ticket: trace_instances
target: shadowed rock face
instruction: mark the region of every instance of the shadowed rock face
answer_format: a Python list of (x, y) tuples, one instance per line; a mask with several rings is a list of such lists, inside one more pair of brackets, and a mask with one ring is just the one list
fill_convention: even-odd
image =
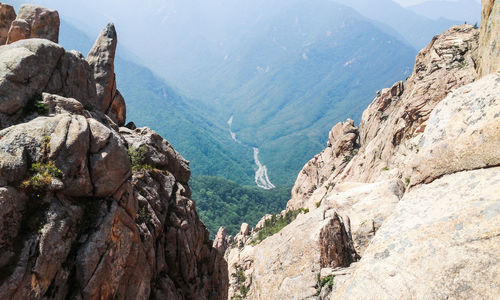
[(16, 14), (14, 9), (11, 5), (0, 3), (0, 45), (4, 45), (6, 43), (8, 35), (9, 30), (11, 26), (12, 21), (14, 21), (16, 17)]
[[(29, 38), (0, 47), (0, 227), (0, 299), (227, 299), (227, 265), (221, 253), (212, 246), (207, 229), (198, 217), (188, 184), (190, 176), (189, 164), (166, 140), (148, 128), (131, 129), (117, 127), (125, 122), (125, 101), (118, 95), (109, 109), (100, 110), (95, 78), (95, 67), (76, 51), (67, 51), (48, 39)], [(34, 20), (19, 12), (32, 23), (31, 30), (44, 20), (43, 14), (36, 13)], [(108, 49), (93, 49), (96, 58), (109, 57)], [(108, 77), (114, 82), (113, 68), (106, 70)]]
[[(355, 251), (350, 231), (346, 231), (345, 225), (340, 219), (340, 218), (336, 212), (333, 217), (329, 221), (326, 226), (322, 228), (319, 236), (320, 252), (320, 264), (322, 268), (326, 268), (349, 267), (354, 262), (359, 259), (359, 255)], [(350, 225), (348, 224), (349, 229)]]

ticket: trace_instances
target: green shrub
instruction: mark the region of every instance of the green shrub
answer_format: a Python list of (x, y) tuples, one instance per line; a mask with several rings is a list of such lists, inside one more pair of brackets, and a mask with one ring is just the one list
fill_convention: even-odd
[(139, 171), (152, 171), (154, 168), (150, 165), (145, 163), (145, 155), (147, 151), (147, 147), (144, 145), (138, 148), (129, 148), (128, 154), (129, 154), (130, 159), (132, 167), (132, 171), (136, 172)]
[(38, 198), (40, 197), (40, 193), (45, 191), (51, 182), (53, 178), (62, 178), (62, 172), (55, 165), (54, 161), (50, 161), (46, 163), (41, 162), (33, 163), (30, 170), (33, 175), (28, 179), (22, 182), (21, 186), (23, 189), (30, 190), (36, 193), (36, 197)]
[(382, 167), (382, 171), (388, 171), (389, 169), (389, 167), (387, 166), (383, 168)]
[(152, 225), (152, 216), (148, 209), (147, 210), (147, 206), (143, 206), (139, 211), (136, 218), (136, 219), (139, 225), (143, 223), (148, 225)]
[(48, 108), (43, 102), (43, 98), (41, 94), (37, 93), (31, 97), (26, 104), (23, 109), (23, 113), (25, 116), (29, 115), (33, 113), (37, 113), (41, 115), (47, 114), (48, 112)]
[(323, 287), (328, 286), (326, 287), (332, 288), (333, 286), (335, 275), (330, 275), (323, 278), (321, 278), (319, 272), (317, 278), (316, 291), (315, 296), (319, 296)]
[(231, 274), (232, 277), (236, 279), (236, 288), (237, 292), (233, 297), (232, 295), (231, 300), (234, 300), (245, 299), (250, 289), (250, 286), (252, 282), (251, 279), (249, 286), (245, 285), (247, 278), (242, 267), (238, 265), (235, 265), (236, 271), (236, 272)]
[(277, 233), (286, 226), (296, 219), (300, 213), (309, 213), (309, 208), (304, 209), (302, 208), (297, 210), (290, 210), (285, 213), (285, 215), (273, 215), (271, 218), (266, 220), (263, 227), (259, 230), (254, 238), (251, 243), (253, 246), (258, 244), (268, 237), (273, 235)]
[(353, 149), (350, 153), (350, 154), (345, 156), (343, 160), (343, 163), (347, 164), (348, 163), (358, 154), (359, 150), (360, 149)]

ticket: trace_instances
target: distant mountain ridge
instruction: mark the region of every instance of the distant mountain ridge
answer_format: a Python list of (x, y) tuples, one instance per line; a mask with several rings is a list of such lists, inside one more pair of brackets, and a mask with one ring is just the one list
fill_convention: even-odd
[(472, 24), (479, 24), (481, 20), (481, 4), (473, 0), (459, 0), (453, 1), (433, 0), (431, 1), (427, 1), (419, 4), (408, 6), (407, 8), (421, 15), (434, 19), (438, 19), (447, 17), (455, 20)]

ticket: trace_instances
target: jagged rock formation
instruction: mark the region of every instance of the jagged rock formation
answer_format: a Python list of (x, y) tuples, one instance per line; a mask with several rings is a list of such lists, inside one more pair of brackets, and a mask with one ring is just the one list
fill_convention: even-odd
[(309, 199), (321, 199), (329, 189), (319, 189), (329, 177), (341, 171), (349, 161), (349, 157), (353, 156), (358, 147), (358, 128), (354, 127), (354, 121), (349, 119), (345, 122), (338, 123), (332, 129), (329, 134), (329, 139), (326, 148), (307, 163), (299, 174), (295, 184), (292, 190), (291, 199), (287, 204), (287, 209), (297, 209), (303, 207), (308, 207), (313, 208), (314, 203), (310, 202), (306, 203), (302, 201)]
[(482, 17), (480, 47), (478, 69), (478, 74), (479, 78), (491, 73), (496, 72), (500, 70), (500, 3), (495, 0), (482, 0)]
[(117, 35), (113, 24), (110, 23), (101, 33), (87, 56), (87, 60), (94, 71), (94, 76), (96, 83), (97, 100), (94, 104), (98, 110), (105, 112), (120, 126), (125, 125), (126, 112), (124, 99), (116, 88), (116, 77), (114, 71), (114, 61), (116, 52), (117, 40)]
[(0, 45), (4, 45), (7, 41), (8, 34), (12, 23), (15, 19), (16, 18), (16, 14), (14, 9), (11, 5), (0, 3)]
[[(230, 281), (229, 298), (246, 295), (247, 299), (287, 299), (312, 297), (316, 292), (317, 276), (323, 267), (330, 267), (345, 266), (357, 258), (349, 236), (348, 227), (331, 209), (326, 216), (322, 210), (317, 209), (311, 212), (299, 214), (296, 220), (276, 234), (267, 238), (257, 245), (252, 245), (251, 240), (241, 249), (236, 245), (228, 249), (226, 253), (229, 269)], [(242, 282), (240, 274), (244, 274)], [(337, 247), (331, 247), (334, 243)]]
[[(227, 265), (219, 251), (213, 247), (207, 230), (198, 217), (188, 184), (190, 174), (189, 163), (155, 132), (147, 128), (129, 129), (118, 125), (106, 114), (109, 99), (96, 92), (96, 73), (116, 85), (112, 65), (111, 48), (93, 48), (91, 65), (78, 51), (67, 51), (48, 39), (29, 38), (0, 47), (0, 215), (0, 299), (227, 299)], [(32, 34), (38, 34), (51, 16), (36, 8), (35, 18), (31, 19), (20, 13), (29, 22)], [(114, 87), (121, 103), (113, 109), (119, 115), (124, 101)]]
[[(252, 241), (258, 232), (251, 232), (242, 248), (230, 247), (226, 252), (230, 274), (245, 274), (245, 281), (237, 280), (238, 276), (230, 279), (230, 296), (237, 296), (242, 286), (248, 299), (349, 299), (474, 298), (489, 299), (496, 298), (500, 292), (498, 248), (500, 232), (500, 200), (498, 196), (500, 163), (500, 74), (490, 74), (497, 70), (482, 68), (500, 59), (500, 54), (494, 51), (485, 56), (485, 45), (495, 45), (498, 34), (491, 36), (487, 34), (499, 18), (483, 19), (481, 32), (468, 25), (454, 27), (433, 39), (418, 55), (413, 73), (405, 82), (397, 82), (390, 88), (380, 91), (364, 113), (358, 130), (350, 121), (337, 124), (332, 130), (327, 148), (305, 165), (298, 177), (287, 210), (306, 208), (311, 211), (301, 215), (277, 233), (254, 245)], [(493, 1), (482, 1), (491, 5), (483, 8), (483, 18), (490, 18), (498, 5)], [(340, 223), (329, 227), (345, 228), (345, 237), (340, 231), (320, 230), (327, 224), (336, 224), (335, 215)], [(333, 257), (344, 257), (345, 263), (329, 265), (324, 262)], [(351, 259), (360, 254), (361, 260)], [(484, 78), (475, 81), (478, 74)], [(338, 256), (332, 253), (342, 249)]]
[(60, 21), (58, 12), (54, 10), (50, 10), (36, 5), (25, 4), (20, 7), (17, 17), (12, 23), (8, 33), (7, 44), (9, 44), (22, 39), (35, 38), (41, 38), (50, 40), (56, 43), (58, 42)]
[(221, 227), (218, 231), (214, 239), (213, 246), (216, 249), (223, 255), (227, 249), (233, 241), (233, 240), (232, 236), (228, 235), (225, 227)]
[(341, 174), (328, 181), (334, 184), (344, 181), (369, 182), (396, 177), (400, 177), (408, 156), (418, 151), (418, 144), (414, 139), (425, 130), (430, 113), (441, 100), (445, 98), (450, 91), (473, 81), (477, 75), (475, 70), (478, 42), (478, 31), (469, 25), (454, 27), (433, 39), (417, 56), (413, 73), (404, 83), (400, 82), (396, 83), (389, 89), (382, 90), (364, 112), (359, 128), (360, 142), (361, 146), (359, 152)]

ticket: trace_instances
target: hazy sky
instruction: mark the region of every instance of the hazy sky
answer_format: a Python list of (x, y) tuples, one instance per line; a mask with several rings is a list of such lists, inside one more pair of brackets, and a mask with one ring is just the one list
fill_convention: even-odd
[[(432, 1), (430, 0), (392, 0), (398, 3), (403, 6), (407, 6), (421, 3), (429, 1)], [(475, 0), (476, 2), (481, 3), (481, 0)], [(452, 2), (456, 1), (454, 0), (448, 0), (446, 1)]]

